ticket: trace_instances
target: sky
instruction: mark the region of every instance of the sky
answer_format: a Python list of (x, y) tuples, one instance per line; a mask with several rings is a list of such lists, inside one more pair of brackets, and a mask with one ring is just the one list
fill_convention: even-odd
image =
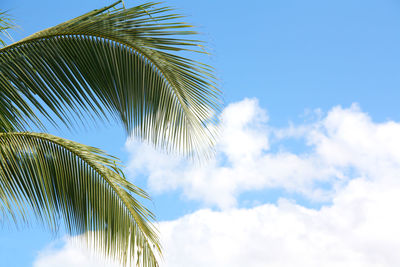
[[(221, 137), (216, 147), (216, 157), (203, 165), (196, 165), (185, 159), (167, 155), (135, 140), (129, 139), (121, 126), (116, 123), (100, 125), (92, 129), (60, 130), (50, 129), (51, 133), (89, 145), (98, 147), (122, 159), (129, 180), (147, 190), (153, 199), (147, 206), (156, 214), (164, 249), (164, 259), (161, 266), (256, 266), (284, 267), (289, 266), (400, 266), (400, 232), (397, 205), (400, 201), (400, 74), (400, 4), (393, 0), (353, 0), (321, 1), (314, 0), (254, 1), (198, 1), (168, 0), (163, 5), (172, 6), (186, 16), (185, 21), (197, 26), (212, 55), (202, 60), (215, 67), (224, 101), (221, 117)], [(122, 267), (114, 263), (105, 263), (72, 242), (64, 232), (53, 234), (33, 223), (29, 228), (0, 227), (0, 266), (30, 266), (37, 267), (60, 266), (87, 266)], [(94, 0), (82, 1), (1, 0), (0, 9), (10, 10), (21, 28), (12, 32), (15, 40), (113, 2)], [(144, 2), (125, 0), (127, 7)]]

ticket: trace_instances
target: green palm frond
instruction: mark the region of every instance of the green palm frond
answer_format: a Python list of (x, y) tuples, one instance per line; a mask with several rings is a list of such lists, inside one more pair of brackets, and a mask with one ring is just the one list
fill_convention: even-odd
[(52, 121), (48, 108), (67, 125), (71, 124), (74, 114), (78, 114), (78, 118), (86, 118), (88, 114), (101, 117), (110, 114), (121, 121), (128, 132), (143, 140), (169, 151), (175, 151), (191, 155), (197, 153), (202, 146), (211, 147), (215, 137), (208, 126), (217, 123), (217, 116), (220, 110), (220, 91), (216, 88), (212, 67), (176, 54), (187, 51), (203, 53), (201, 41), (189, 39), (197, 34), (190, 25), (177, 21), (182, 16), (174, 14), (170, 8), (160, 7), (154, 2), (131, 8), (118, 8), (120, 1), (112, 5), (86, 14), (61, 24), (36, 33), (18, 42), (0, 49), (0, 85), (3, 89), (0, 98), (0, 128), (22, 130), (26, 129), (26, 121), (40, 122), (30, 107), (32, 105)]
[(0, 209), (4, 216), (13, 220), (19, 218), (28, 219), (27, 215), (31, 209), (38, 219), (55, 231), (60, 221), (64, 222), (69, 233), (74, 234), (85, 234), (88, 242), (96, 248), (112, 258), (125, 264), (129, 262), (133, 264), (132, 259), (137, 259), (141, 266), (157, 266), (156, 254), (160, 253), (159, 241), (154, 228), (148, 221), (153, 219), (153, 215), (134, 198), (133, 194), (141, 197), (148, 198), (146, 193), (133, 185), (120, 175), (120, 170), (115, 164), (116, 159), (106, 155), (103, 151), (44, 133), (0, 133)]

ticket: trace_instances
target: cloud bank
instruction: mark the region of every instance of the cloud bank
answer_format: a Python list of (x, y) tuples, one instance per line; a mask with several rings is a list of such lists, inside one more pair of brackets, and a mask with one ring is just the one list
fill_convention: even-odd
[[(284, 128), (275, 128), (268, 124), (268, 116), (255, 99), (246, 99), (228, 106), (222, 114), (223, 125), (221, 140), (217, 148), (217, 158), (206, 166), (196, 167), (185, 161), (158, 153), (147, 146), (129, 140), (126, 145), (132, 156), (128, 169), (133, 173), (147, 175), (149, 188), (159, 194), (172, 190), (182, 193), (186, 198), (199, 201), (219, 210), (203, 209), (172, 221), (161, 222), (160, 227), (165, 256), (162, 266), (271, 266), (275, 267), (298, 266), (350, 266), (354, 267), (400, 266), (400, 228), (400, 216), (396, 210), (400, 200), (400, 123), (392, 121), (377, 124), (355, 104), (348, 108), (336, 107), (313, 122)], [(238, 199), (241, 194), (271, 188), (280, 188), (289, 192), (295, 192), (316, 201), (331, 201), (317, 210), (296, 204), (294, 200), (281, 198), (277, 203), (259, 205), (250, 209), (238, 208)], [(73, 249), (68, 240), (64, 248), (41, 253), (34, 267), (48, 267), (42, 262), (56, 255), (66, 263), (65, 253)], [(292, 140), (301, 143), (301, 149), (289, 150), (290, 146), (285, 143)], [(90, 266), (87, 262), (68, 266)]]
[[(149, 146), (128, 139), (126, 147), (132, 156), (127, 169), (134, 175), (143, 175), (148, 178), (148, 185), (152, 193), (161, 193), (172, 190), (180, 190), (186, 198), (203, 202), (207, 205), (216, 206), (222, 209), (236, 207), (238, 198), (242, 193), (271, 188), (282, 188), (288, 192), (301, 194), (314, 201), (330, 201), (338, 189), (342, 187), (351, 179), (362, 177), (369, 179), (380, 179), (387, 175), (393, 176), (400, 167), (400, 124), (395, 122), (374, 123), (369, 116), (361, 111), (356, 104), (346, 109), (336, 107), (329, 111), (326, 116), (311, 123), (283, 128), (274, 128), (269, 125), (266, 111), (260, 108), (256, 99), (247, 99), (231, 104), (221, 113), (223, 122), (221, 140), (217, 147), (217, 155), (216, 159), (200, 167), (183, 160), (159, 153)], [(289, 140), (301, 141), (306, 148), (301, 154), (292, 152), (282, 144)]]

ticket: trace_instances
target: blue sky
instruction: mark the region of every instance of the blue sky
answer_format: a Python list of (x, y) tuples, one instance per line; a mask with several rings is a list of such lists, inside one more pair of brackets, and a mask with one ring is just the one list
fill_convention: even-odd
[[(173, 0), (165, 2), (187, 16), (186, 21), (197, 26), (207, 43), (212, 56), (202, 59), (215, 67), (226, 108), (222, 115), (226, 124), (224, 138), (218, 146), (218, 159), (211, 163), (208, 172), (181, 159), (171, 158), (133, 141), (128, 141), (123, 129), (117, 124), (101, 125), (96, 128), (71, 132), (64, 130), (50, 130), (54, 134), (103, 149), (122, 159), (132, 180), (149, 191), (154, 201), (148, 205), (156, 214), (165, 232), (167, 248), (185, 246), (171, 242), (180, 227), (203, 227), (189, 222), (191, 218), (216, 218), (222, 221), (246, 215), (250, 218), (271, 215), (261, 224), (254, 223), (254, 227), (285, 227), (283, 214), (292, 216), (311, 238), (317, 232), (337, 245), (357, 243), (340, 236), (348, 231), (363, 240), (365, 228), (374, 232), (389, 226), (376, 221), (373, 228), (367, 218), (378, 216), (377, 206), (389, 207), (397, 199), (388, 197), (387, 203), (371, 197), (366, 203), (377, 203), (367, 207), (364, 220), (347, 217), (337, 211), (341, 207), (353, 207), (342, 203), (360, 203), (347, 197), (351, 192), (363, 199), (376, 193), (368, 183), (376, 183), (377, 188), (398, 190), (396, 172), (398, 168), (396, 136), (400, 119), (399, 105), (400, 93), (400, 4), (396, 1), (377, 0), (297, 1), (191, 1)], [(0, 8), (8, 10), (16, 19), (21, 29), (11, 32), (15, 40), (79, 15), (90, 10), (108, 5), (113, 1), (56, 1), (1, 0)], [(45, 260), (68, 248), (68, 241), (64, 242), (62, 232), (56, 237), (33, 225), (28, 229), (0, 228), (0, 253), (3, 266), (46, 266)], [(400, 246), (383, 233), (371, 235), (365, 242), (379, 241), (389, 252), (375, 251), (377, 255), (371, 262), (396, 266), (400, 259), (394, 255), (385, 255)], [(353, 225), (344, 223), (339, 235), (325, 230), (324, 218), (337, 218), (342, 216), (350, 221), (363, 221), (360, 229)], [(359, 243), (347, 249), (346, 255), (337, 252), (342, 264), (351, 263), (355, 266), (367, 266), (367, 256), (354, 259), (350, 251), (365, 252)], [(165, 266), (202, 266), (200, 262), (190, 265), (190, 257), (178, 258), (172, 248)], [(255, 249), (242, 257), (252, 257), (253, 266), (262, 266), (267, 260)], [(304, 266), (322, 266), (332, 255), (320, 259), (304, 256)], [(267, 249), (271, 234), (259, 229), (265, 245)], [(223, 236), (224, 231), (216, 226), (206, 233)], [(219, 266), (237, 266), (215, 256)], [(300, 249), (293, 249), (288, 245), (286, 255), (296, 256)], [(389, 209), (382, 217), (394, 222), (393, 211)], [(304, 241), (290, 240), (296, 233), (292, 237), (278, 236), (289, 244)], [(283, 259), (276, 259), (271, 266), (286, 266)], [(143, 2), (125, 0), (126, 6), (132, 6)], [(307, 222), (313, 222), (319, 227), (308, 229)], [(240, 240), (247, 243), (252, 232), (247, 236), (243, 235)], [(158, 159), (159, 166), (154, 166), (154, 158)], [(238, 229), (244, 226), (238, 222)]]

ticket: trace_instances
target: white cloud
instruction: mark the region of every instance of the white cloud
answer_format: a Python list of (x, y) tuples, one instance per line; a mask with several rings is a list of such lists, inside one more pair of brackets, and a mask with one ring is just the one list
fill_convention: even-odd
[[(206, 165), (197, 168), (179, 159), (161, 154), (146, 146), (128, 140), (127, 147), (132, 154), (130, 171), (149, 175), (149, 185), (153, 192), (181, 189), (186, 197), (221, 207), (220, 211), (204, 209), (174, 220), (160, 223), (165, 260), (161, 267), (205, 266), (212, 267), (266, 266), (277, 267), (301, 266), (318, 267), (363, 267), (400, 266), (400, 216), (397, 211), (400, 198), (400, 123), (394, 122), (376, 123), (356, 105), (346, 108), (336, 107), (312, 123), (280, 129), (273, 128), (268, 123), (266, 112), (259, 107), (256, 100), (247, 99), (229, 106), (223, 112), (224, 125), (222, 139), (218, 147), (218, 158)], [(235, 209), (238, 194), (258, 189), (280, 187), (290, 191), (298, 192), (315, 199), (329, 197), (332, 202), (318, 210), (304, 207), (286, 199), (281, 199), (275, 204), (265, 204), (249, 209)], [(67, 242), (64, 248), (47, 250), (38, 257), (35, 267), (58, 266), (99, 266), (90, 262)], [(281, 142), (292, 138), (303, 140), (307, 146), (307, 151), (299, 153), (290, 152), (286, 149), (273, 149), (281, 146)], [(333, 190), (328, 190), (317, 185), (322, 182), (332, 185)], [(82, 263), (69, 263), (68, 258), (82, 259)]]
[(390, 266), (400, 266), (400, 248), (399, 231), (400, 215), (396, 212), (400, 197), (400, 183), (381, 184), (360, 179), (355, 179), (335, 197), (332, 206), (324, 207), (318, 211), (300, 206), (283, 199), (276, 205), (271, 204), (259, 206), (252, 209), (235, 209), (219, 212), (207, 210), (202, 210), (170, 222), (164, 222), (161, 226), (166, 252), (166, 266), (228, 266), (232, 267), (247, 266), (263, 266), (280, 267), (303, 266), (317, 267), (322, 266), (350, 266), (355, 267)]
[[(331, 200), (336, 190), (352, 178), (362, 175), (372, 179), (380, 178), (386, 172), (390, 175), (400, 170), (400, 124), (395, 122), (375, 123), (355, 105), (347, 109), (335, 107), (324, 117), (318, 112), (319, 119), (312, 123), (284, 128), (274, 128), (269, 125), (266, 111), (260, 108), (256, 99), (246, 99), (240, 102), (231, 104), (222, 112), (222, 137), (217, 147), (217, 158), (202, 166), (196, 166), (187, 161), (159, 153), (149, 146), (128, 139), (126, 147), (132, 156), (127, 169), (135, 175), (142, 174), (147, 178), (151, 193), (161, 193), (165, 191), (180, 189), (187, 198), (201, 201), (209, 205), (215, 205), (221, 208), (231, 208), (237, 206), (237, 197), (244, 192), (269, 188), (282, 188), (290, 192), (297, 192), (313, 200)], [(308, 148), (306, 152), (300, 153), (289, 152), (284, 146), (284, 140), (303, 139)], [(278, 151), (270, 150), (272, 145), (279, 147)], [(331, 188), (324, 187), (320, 184), (332, 186)]]
[[(275, 204), (268, 204), (249, 209), (233, 209), (222, 211), (201, 210), (172, 221), (159, 223), (164, 250), (164, 260), (160, 267), (182, 267), (186, 266), (199, 267), (218, 267), (222, 266), (239, 267), (243, 266), (262, 267), (266, 266), (277, 267), (305, 266), (312, 267), (341, 267), (345, 266), (358, 267), (400, 266), (400, 238), (400, 227), (400, 215), (397, 211), (400, 200), (400, 184), (398, 180), (374, 182), (361, 178), (353, 180), (334, 197), (332, 205), (323, 207), (319, 210), (306, 208), (284, 199)], [(99, 262), (89, 262), (85, 253), (78, 249), (72, 247), (68, 241), (63, 249), (43, 253), (34, 266), (38, 267), (57, 266), (72, 266), (76, 267), (99, 266)]]

